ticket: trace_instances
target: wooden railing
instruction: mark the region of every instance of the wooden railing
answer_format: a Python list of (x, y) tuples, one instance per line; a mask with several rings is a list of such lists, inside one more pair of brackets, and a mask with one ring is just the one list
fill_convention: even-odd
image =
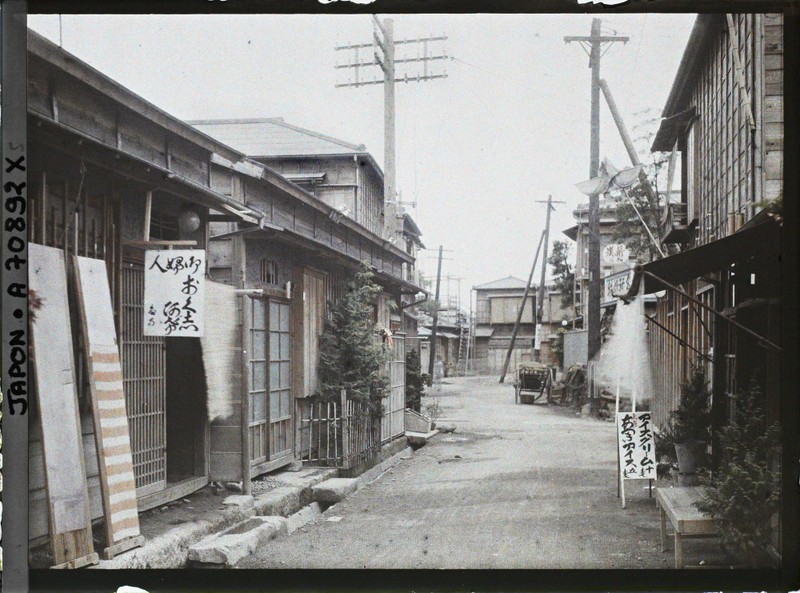
[(315, 401), (311, 398), (297, 399), (300, 424), (299, 434), (302, 442), (303, 460), (309, 464), (346, 469), (354, 468), (364, 464), (379, 454), (381, 445), (381, 425), (379, 419), (374, 418), (366, 404), (348, 399), (343, 389), (340, 402), (326, 402)]

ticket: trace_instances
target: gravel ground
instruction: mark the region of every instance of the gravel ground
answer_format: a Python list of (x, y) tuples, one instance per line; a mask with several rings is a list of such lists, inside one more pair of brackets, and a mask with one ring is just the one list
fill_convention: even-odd
[[(238, 566), (251, 568), (673, 568), (673, 550), (660, 551), (658, 512), (653, 498), (649, 498), (645, 481), (627, 482), (628, 504), (625, 510), (617, 497), (615, 436), (613, 423), (577, 416), (570, 410), (542, 405), (514, 405), (513, 388), (488, 378), (452, 379), (423, 404), (438, 400), (443, 420), (457, 424), (456, 433), (441, 435), (382, 477), (326, 511), (318, 520), (290, 536), (270, 541)], [(715, 539), (686, 540), (683, 553), (688, 564), (724, 565), (726, 561)]]

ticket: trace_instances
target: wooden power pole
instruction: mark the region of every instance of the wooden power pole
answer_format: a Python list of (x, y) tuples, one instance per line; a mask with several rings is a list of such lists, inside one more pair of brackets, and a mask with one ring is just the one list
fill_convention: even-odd
[(503, 383), (508, 369), (516, 338), (518, 332), (530, 289), (536, 265), (545, 236), (545, 232), (543, 231), (539, 242), (523, 295), (511, 337), (509, 347), (506, 354), (499, 382)]
[(429, 375), (432, 379), (434, 375), (434, 366), (436, 351), (436, 339), (438, 327), (438, 316), (440, 292), (441, 272), (442, 262), (443, 246), (440, 245), (439, 249), (435, 295), (435, 307), (433, 315), (433, 321), (430, 339), (429, 373)]
[(549, 235), (550, 221), (550, 214), (554, 209), (552, 203), (566, 203), (562, 201), (553, 202), (551, 194), (546, 201), (536, 200), (540, 203), (546, 203), (547, 207), (545, 232), (544, 237), (544, 250), (541, 269), (540, 282), (538, 289), (534, 347), (534, 360), (541, 363), (541, 347), (543, 316), (543, 311), (545, 292), (546, 271), (547, 265)]
[[(601, 34), (601, 19), (595, 18), (592, 23), (590, 36), (567, 36), (563, 38), (566, 43), (574, 41), (580, 42), (589, 55), (589, 65), (591, 69), (591, 116), (590, 131), (591, 135), (590, 154), (590, 178), (598, 177), (599, 170), (600, 153), (599, 144), (600, 122), (600, 72), (601, 50), (604, 44), (628, 41), (628, 37)], [(600, 348), (600, 263), (599, 194), (590, 195), (589, 211), (589, 290), (587, 308), (588, 354), (589, 361), (596, 355)]]
[[(336, 87), (357, 87), (374, 84), (384, 84), (384, 230), (385, 238), (394, 242), (401, 231), (397, 221), (400, 212), (396, 193), (395, 134), (395, 82), (416, 82), (448, 77), (445, 72), (435, 73), (429, 70), (429, 63), (438, 60), (447, 60), (448, 56), (444, 52), (434, 55), (429, 54), (429, 43), (447, 41), (447, 36), (433, 36), (413, 39), (395, 40), (393, 20), (388, 18), (380, 20), (373, 14), (375, 29), (373, 33), (373, 42), (347, 45), (336, 45), (335, 51), (353, 51), (352, 59), (349, 63), (337, 65), (336, 69), (354, 69), (354, 80), (344, 83), (337, 83)], [(422, 50), (422, 56), (396, 59), (395, 54), (396, 45), (418, 44), (417, 48)], [(416, 63), (422, 64), (422, 72), (417, 72), (412, 76), (396, 77), (395, 66), (399, 63), (405, 64)], [(362, 70), (367, 69), (372, 66), (379, 66), (383, 73), (382, 78), (361, 79)]]

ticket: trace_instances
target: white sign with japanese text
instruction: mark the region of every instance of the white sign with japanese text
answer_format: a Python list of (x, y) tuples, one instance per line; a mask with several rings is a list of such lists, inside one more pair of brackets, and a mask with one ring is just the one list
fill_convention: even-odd
[(651, 412), (617, 412), (618, 443), (619, 445), (620, 471), (622, 479), (656, 479), (656, 461)]
[(603, 280), (604, 282), (604, 298), (603, 302), (609, 302), (615, 300), (615, 295), (619, 295), (627, 293), (631, 285), (633, 274), (633, 270), (627, 270), (606, 276)]
[(625, 244), (608, 244), (602, 250), (602, 258), (604, 262), (610, 264), (627, 262), (630, 257), (630, 251)]
[(144, 336), (191, 337), (203, 337), (204, 326), (205, 250), (149, 250), (145, 252), (144, 320)]

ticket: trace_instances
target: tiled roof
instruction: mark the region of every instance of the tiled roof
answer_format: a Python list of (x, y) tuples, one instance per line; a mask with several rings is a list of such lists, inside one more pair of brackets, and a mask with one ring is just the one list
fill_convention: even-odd
[(481, 285), (477, 285), (472, 288), (479, 290), (504, 289), (524, 289), (526, 285), (525, 281), (512, 276), (509, 276), (504, 278), (489, 282)]
[(236, 119), (198, 120), (186, 122), (208, 135), (252, 157), (343, 155), (362, 154), (366, 153), (366, 146), (354, 144), (286, 123), (280, 118), (264, 118), (262, 119)]

